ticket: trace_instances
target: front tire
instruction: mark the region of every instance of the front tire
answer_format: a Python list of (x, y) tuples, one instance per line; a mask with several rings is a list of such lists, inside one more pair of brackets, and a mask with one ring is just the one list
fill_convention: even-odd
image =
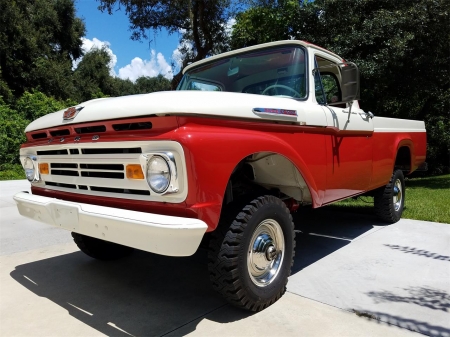
[(395, 170), (388, 184), (378, 190), (374, 197), (374, 201), (375, 213), (381, 220), (390, 224), (398, 222), (400, 219), (404, 208), (405, 196), (405, 182), (403, 172), (400, 170)]
[(218, 228), (213, 233), (209, 246), (208, 265), (213, 288), (223, 295), (233, 305), (253, 311), (261, 311), (279, 299), (285, 292), (286, 286), (293, 262), (295, 243), (294, 227), (290, 213), (285, 204), (279, 199), (273, 196), (262, 196), (252, 201), (240, 210), (234, 211), (224, 210)]
[(72, 231), (72, 236), (76, 244), (81, 251), (87, 255), (93, 258), (104, 261), (113, 260), (117, 260), (121, 258), (125, 257), (129, 255), (133, 252), (133, 248), (102, 240), (73, 232)]

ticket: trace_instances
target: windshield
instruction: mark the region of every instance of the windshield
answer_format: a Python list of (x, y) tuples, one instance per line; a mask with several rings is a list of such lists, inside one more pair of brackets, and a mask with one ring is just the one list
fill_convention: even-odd
[(179, 90), (225, 91), (287, 97), (302, 99), (306, 98), (305, 59), (305, 52), (302, 47), (286, 46), (257, 50), (218, 60), (192, 69), (185, 74), (177, 89)]

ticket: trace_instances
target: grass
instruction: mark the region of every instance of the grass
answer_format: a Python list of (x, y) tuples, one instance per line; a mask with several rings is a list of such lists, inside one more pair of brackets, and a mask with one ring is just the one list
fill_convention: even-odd
[[(450, 174), (446, 175), (422, 178), (406, 179), (405, 203), (405, 207), (402, 218), (430, 221), (450, 224)], [(357, 199), (348, 199), (334, 204), (327, 207), (337, 210), (349, 211), (358, 213), (373, 214), (373, 198), (369, 197), (361, 197)]]
[(1, 165), (0, 166), (0, 180), (15, 180), (26, 179), (26, 177), (23, 169), (21, 165), (19, 164), (3, 164)]
[[(406, 203), (402, 218), (430, 221), (450, 224), (450, 174), (445, 175), (423, 178), (406, 179)], [(335, 210), (339, 210), (368, 214), (373, 214), (373, 198), (369, 197), (361, 197), (357, 199), (348, 199), (325, 207)], [(21, 165), (4, 164), (0, 166), (0, 180), (14, 180), (25, 179), (25, 175)]]

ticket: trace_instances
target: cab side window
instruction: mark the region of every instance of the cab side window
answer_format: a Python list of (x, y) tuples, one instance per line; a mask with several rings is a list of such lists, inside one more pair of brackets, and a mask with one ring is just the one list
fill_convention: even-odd
[(334, 103), (339, 102), (343, 99), (341, 97), (340, 87), (339, 83), (335, 75), (331, 73), (322, 73), (321, 76), (322, 84), (324, 91), (326, 99), (327, 104), (331, 104)]
[(341, 91), (339, 78), (341, 78), (340, 69), (338, 65), (333, 62), (319, 56), (316, 56), (315, 63), (316, 68), (315, 75), (315, 81), (316, 99), (319, 104), (325, 104), (332, 105), (341, 106), (345, 107), (345, 103), (339, 103), (342, 102), (342, 95)]

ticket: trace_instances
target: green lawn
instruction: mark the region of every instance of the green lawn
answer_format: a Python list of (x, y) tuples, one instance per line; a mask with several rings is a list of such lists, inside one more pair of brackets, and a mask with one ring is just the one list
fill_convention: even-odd
[[(406, 181), (406, 203), (404, 212), (402, 217), (404, 218), (429, 221), (445, 223), (450, 223), (450, 174), (446, 175), (432, 177), (408, 179)], [(325, 207), (335, 210), (349, 211), (358, 213), (373, 214), (373, 198), (369, 197), (361, 197), (357, 199), (348, 199)], [(0, 168), (0, 180), (10, 180), (25, 179), (25, 175), (21, 165), (2, 165)]]
[[(450, 174), (439, 176), (423, 178), (406, 179), (406, 186), (405, 199), (406, 203), (402, 218), (421, 220), (445, 223), (450, 223)], [(357, 199), (349, 199), (327, 206), (334, 209), (347, 211), (358, 212), (369, 214), (373, 213), (373, 198), (369, 197), (361, 197)]]

